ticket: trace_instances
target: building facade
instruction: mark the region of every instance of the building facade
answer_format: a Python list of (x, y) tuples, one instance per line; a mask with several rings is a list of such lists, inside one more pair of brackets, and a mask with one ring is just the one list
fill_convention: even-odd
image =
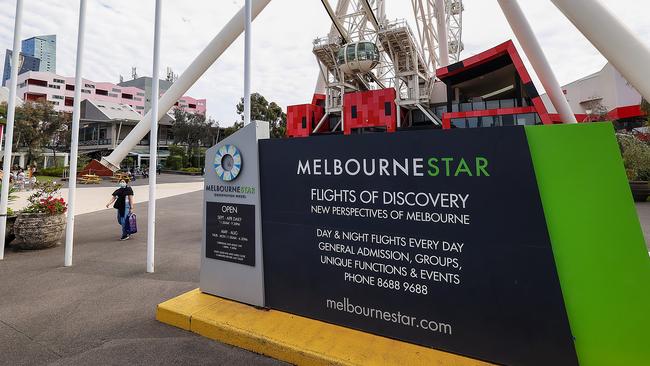
[[(122, 82), (117, 85), (127, 87), (133, 87), (144, 90), (146, 97), (144, 103), (145, 114), (151, 107), (152, 77), (139, 77), (134, 79)], [(205, 115), (206, 111), (206, 99), (196, 99), (189, 96), (184, 96), (174, 105), (181, 108), (190, 113), (197, 113)], [(173, 83), (167, 80), (159, 80), (159, 86), (161, 95), (169, 89)]]
[[(97, 159), (109, 153), (127, 137), (142, 117), (135, 109), (125, 104), (86, 99), (82, 102), (80, 110), (79, 151)], [(172, 126), (174, 122), (173, 116), (166, 114), (158, 123), (158, 163), (164, 161), (169, 155), (169, 146), (174, 144), (174, 136)], [(149, 152), (150, 134), (147, 134), (127, 155), (132, 158), (124, 162), (125, 165), (141, 167), (149, 165), (150, 157)], [(209, 147), (214, 145), (220, 134), (216, 133), (214, 137), (203, 142), (203, 147)]]
[[(26, 39), (22, 41), (20, 59), (21, 66), (19, 70), (19, 75), (25, 72), (32, 71), (39, 71), (56, 73), (56, 35), (45, 35), (43, 36), (37, 36)], [(6, 50), (3, 71), (2, 86), (6, 86), (6, 81), (11, 77), (11, 64), (12, 50)]]
[[(41, 60), (37, 58), (26, 55), (21, 52), (19, 60), (20, 68), (18, 72), (19, 75), (29, 71), (39, 71), (40, 65)], [(11, 72), (11, 63), (13, 51), (8, 49), (7, 49), (5, 53), (5, 57), (3, 69), (3, 73), (2, 86), (6, 86), (6, 81), (10, 78)]]
[(38, 71), (43, 71), (56, 73), (56, 35), (45, 35), (43, 36), (37, 36), (23, 40), (21, 44), (22, 50), (24, 54), (41, 60)]
[[(49, 72), (29, 71), (18, 76), (18, 85), (17, 96), (26, 102), (44, 100), (52, 104), (55, 110), (72, 114), (74, 98), (74, 77), (65, 77)], [(145, 115), (148, 110), (145, 90), (134, 86), (120, 85), (107, 82), (99, 82), (83, 79), (83, 86), (81, 92), (82, 100), (89, 100), (127, 105), (141, 116)], [(188, 113), (206, 114), (206, 99), (196, 99), (189, 96), (183, 96), (176, 104), (179, 108), (184, 108)]]
[[(638, 91), (608, 62), (601, 70), (563, 86), (561, 88), (578, 122), (584, 122), (602, 120), (615, 121), (618, 128), (636, 128), (646, 118), (640, 108), (642, 97)], [(559, 118), (548, 96), (544, 94), (542, 98), (553, 119), (559, 122)]]

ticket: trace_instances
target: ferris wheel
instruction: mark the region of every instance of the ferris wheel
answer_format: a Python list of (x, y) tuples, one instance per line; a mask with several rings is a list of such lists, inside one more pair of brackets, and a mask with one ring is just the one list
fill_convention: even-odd
[(463, 50), (462, 35), (462, 15), (464, 8), (462, 0), (411, 0), (410, 4), (415, 18), (415, 30), (403, 19), (391, 20), (386, 16), (385, 0), (339, 0), (335, 7), (327, 0), (320, 0), (332, 22), (329, 34), (314, 41), (313, 52), (318, 62), (320, 73), (315, 93), (325, 95), (325, 115), (322, 121), (341, 114), (344, 95), (350, 92), (389, 88), (396, 89), (398, 107), (421, 112), (434, 124), (439, 124), (437, 117), (428, 109), (435, 86), (435, 69), (458, 61)]

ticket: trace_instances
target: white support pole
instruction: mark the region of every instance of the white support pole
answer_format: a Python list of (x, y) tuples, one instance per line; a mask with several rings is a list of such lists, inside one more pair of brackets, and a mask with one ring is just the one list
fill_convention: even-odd
[(440, 67), (448, 66), (449, 62), (448, 39), (448, 32), (446, 19), (445, 0), (436, 0), (435, 7), (436, 5), (437, 23), (437, 28), (438, 40)]
[[(160, 99), (158, 120), (162, 117), (189, 89), (207, 70), (234, 41), (244, 30), (244, 9), (242, 8), (210, 42), (192, 62), (188, 67), (164, 94)], [(103, 157), (101, 163), (108, 168), (117, 169), (120, 163), (129, 152), (150, 130), (152, 114), (150, 110), (108, 157)], [(252, 0), (252, 17), (255, 18), (268, 4), (272, 0)]]
[[(146, 269), (148, 273), (153, 273), (155, 269), (155, 240), (156, 218), (156, 193), (158, 133), (158, 118), (152, 118), (150, 135), (149, 184), (148, 221), (147, 244), (147, 260)], [(151, 112), (152, 116), (158, 116), (159, 108), (159, 78), (160, 41), (161, 23), (162, 0), (156, 0), (155, 5), (154, 43), (153, 52), (153, 67), (152, 76), (151, 105)]]
[(5, 141), (3, 167), (2, 187), (0, 201), (0, 260), (4, 258), (5, 241), (6, 231), (6, 216), (7, 212), (10, 181), (10, 173), (12, 157), (13, 137), (15, 114), (17, 85), (17, 81), (19, 68), (19, 58), (21, 49), (21, 45), (20, 41), (22, 24), (23, 0), (16, 0), (16, 6), (14, 32), (13, 47), (11, 63), (11, 74), (9, 82), (9, 98), (8, 102)]
[(83, 55), (85, 32), (85, 28), (86, 8), (87, 0), (80, 0), (78, 35), (76, 55), (75, 85), (73, 106), (72, 127), (71, 151), (70, 162), (70, 171), (68, 179), (68, 205), (65, 248), (65, 253), (64, 266), (68, 267), (72, 265), (73, 244), (74, 234), (75, 206), (77, 169), (79, 130), (81, 96), (81, 90), (83, 86), (82, 77)]
[(252, 25), (251, 27), (252, 19), (252, 0), (245, 0), (245, 9), (244, 13), (245, 21), (245, 44), (244, 67), (244, 125), (248, 125), (251, 121), (251, 37)]
[(577, 123), (575, 116), (568, 103), (541, 47), (517, 0), (497, 0), (506, 18), (525, 53), (531, 63), (552, 103), (559, 114), (563, 123)]
[(572, 1), (560, 0), (551, 0), (555, 5), (573, 24), (595, 47), (646, 99), (650, 100), (650, 47), (645, 43), (622, 21), (610, 12), (601, 1), (595, 0)]

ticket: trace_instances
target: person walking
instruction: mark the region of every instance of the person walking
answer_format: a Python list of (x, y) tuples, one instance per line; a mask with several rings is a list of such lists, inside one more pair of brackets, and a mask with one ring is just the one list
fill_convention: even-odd
[(24, 191), (25, 187), (25, 184), (26, 176), (24, 171), (21, 167), (16, 177), (16, 185), (18, 186), (18, 190), (20, 191)]
[(128, 216), (129, 214), (133, 213), (134, 202), (133, 197), (134, 194), (132, 188), (128, 185), (124, 179), (119, 181), (119, 188), (113, 192), (111, 200), (106, 205), (107, 208), (114, 203), (113, 207), (117, 210), (117, 220), (122, 228), (122, 235), (120, 240), (124, 241), (130, 239)]
[(131, 167), (129, 172), (130, 174), (131, 181), (134, 182), (136, 181), (136, 171), (135, 167)]

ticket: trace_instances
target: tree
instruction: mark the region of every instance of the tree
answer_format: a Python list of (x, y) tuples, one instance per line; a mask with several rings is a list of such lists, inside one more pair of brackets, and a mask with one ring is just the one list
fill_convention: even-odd
[(6, 102), (2, 102), (1, 104), (0, 102), (0, 124), (6, 124), (7, 105), (7, 103)]
[(594, 100), (584, 104), (587, 111), (587, 121), (590, 122), (599, 121), (603, 121), (607, 120), (608, 108), (602, 104), (601, 100)]
[(223, 129), (223, 136), (224, 138), (229, 136), (236, 132), (238, 130), (244, 126), (243, 122), (236, 122), (231, 126)]
[[(272, 138), (277, 138), (284, 137), (286, 132), (286, 114), (279, 105), (274, 102), (268, 102), (265, 97), (258, 93), (251, 93), (251, 120), (255, 120), (268, 121), (270, 124), (270, 134)], [(244, 114), (244, 98), (241, 98), (236, 107), (236, 111), (241, 117), (241, 126), (243, 126)]]
[(647, 99), (643, 98), (642, 98), (640, 106), (641, 110), (646, 116), (646, 125), (650, 125), (650, 103)]
[(67, 125), (69, 119), (64, 113), (55, 111), (51, 105), (45, 101), (38, 101), (36, 102), (26, 102), (21, 106), (16, 108), (16, 115), (14, 135), (16, 142), (16, 146), (27, 148), (28, 155), (27, 160), (28, 165), (32, 163), (36, 155), (42, 148), (49, 147), (55, 148), (59, 144), (53, 142), (53, 139), (57, 139), (66, 134), (68, 130)]
[(207, 119), (203, 114), (192, 114), (178, 108), (174, 110), (174, 121), (172, 128), (175, 144), (184, 144), (187, 146), (190, 165), (199, 167), (201, 162), (195, 162), (192, 158), (200, 154), (200, 145), (207, 143), (212, 143), (215, 136), (215, 128), (218, 129), (218, 123), (212, 119)]

